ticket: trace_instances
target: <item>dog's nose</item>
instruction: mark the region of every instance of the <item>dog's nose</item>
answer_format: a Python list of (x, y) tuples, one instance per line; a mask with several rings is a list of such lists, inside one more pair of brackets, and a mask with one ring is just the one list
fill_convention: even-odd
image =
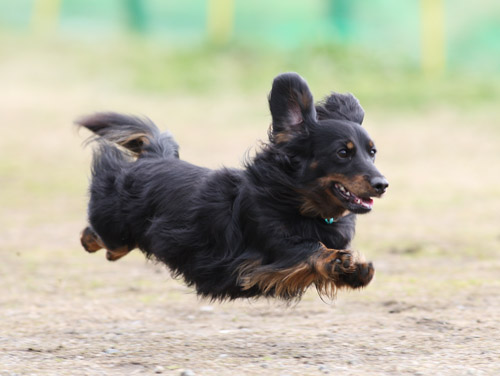
[(373, 187), (378, 194), (383, 194), (386, 190), (389, 185), (388, 180), (381, 176), (376, 176), (378, 177), (373, 177), (370, 181), (371, 186)]

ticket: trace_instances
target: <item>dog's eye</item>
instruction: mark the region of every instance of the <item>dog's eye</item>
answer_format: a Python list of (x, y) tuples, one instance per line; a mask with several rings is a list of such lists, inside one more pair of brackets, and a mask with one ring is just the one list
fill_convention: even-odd
[(372, 148), (369, 152), (371, 157), (374, 158), (377, 152), (378, 151), (374, 148)]
[(338, 157), (343, 159), (348, 157), (349, 156), (349, 152), (348, 150), (344, 148), (345, 149), (339, 149), (341, 150), (337, 151), (337, 155)]

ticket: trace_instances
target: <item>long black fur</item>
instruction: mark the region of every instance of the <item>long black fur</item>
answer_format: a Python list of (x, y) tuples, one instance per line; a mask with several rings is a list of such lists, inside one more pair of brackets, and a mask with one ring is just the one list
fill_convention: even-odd
[[(364, 138), (366, 132), (361, 128), (362, 110), (355, 97), (333, 94), (323, 103), (316, 106), (305, 81), (296, 73), (279, 75), (275, 80), (269, 99), (273, 120), (269, 142), (241, 169), (225, 168), (214, 170), (196, 166), (180, 159), (178, 146), (169, 132), (162, 132), (148, 119), (110, 113), (99, 113), (78, 120), (78, 124), (94, 132), (98, 143), (93, 159), (88, 216), (90, 226), (108, 250), (124, 247), (141, 249), (146, 255), (167, 264), (176, 276), (180, 276), (202, 296), (218, 299), (277, 295), (274, 289), (265, 291), (257, 285), (242, 289), (240, 272), (243, 266), (257, 263), (262, 270), (277, 271), (292, 268), (310, 258), (318, 249), (318, 243), (333, 249), (347, 249), (354, 234), (355, 215), (348, 212), (334, 224), (327, 224), (322, 216), (300, 213), (304, 198), (303, 191), (311, 188), (315, 181), (328, 173), (336, 172), (349, 175), (354, 168), (337, 162), (329, 153), (335, 153), (332, 143), (339, 138)], [(309, 168), (315, 160), (319, 167)], [(285, 299), (297, 297), (281, 295)]]

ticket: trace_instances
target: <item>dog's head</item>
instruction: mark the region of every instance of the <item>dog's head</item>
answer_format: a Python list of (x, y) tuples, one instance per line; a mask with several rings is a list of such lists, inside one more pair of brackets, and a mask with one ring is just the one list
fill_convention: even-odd
[(373, 204), (372, 197), (380, 197), (388, 186), (388, 182), (374, 165), (376, 150), (375, 144), (361, 124), (365, 113), (354, 95), (333, 93), (318, 105), (314, 104), (313, 97), (305, 80), (295, 73), (285, 73), (275, 78), (269, 98), (269, 102), (272, 118), (272, 124), (269, 134), (271, 144), (294, 160), (297, 167), (294, 172), (301, 203), (300, 211), (302, 215), (327, 218), (341, 216), (349, 212), (360, 214), (369, 212)]

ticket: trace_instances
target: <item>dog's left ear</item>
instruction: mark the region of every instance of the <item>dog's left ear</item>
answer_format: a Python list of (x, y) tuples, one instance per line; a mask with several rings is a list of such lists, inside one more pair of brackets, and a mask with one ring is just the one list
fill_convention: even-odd
[(309, 124), (316, 122), (316, 110), (314, 104), (313, 97), (305, 80), (299, 75), (295, 73), (286, 73), (278, 76), (274, 79), (273, 86), (268, 98), (272, 117), (272, 127), (269, 134), (271, 141), (276, 143), (287, 142), (299, 134), (307, 134)]
[(318, 115), (318, 120), (334, 119), (343, 120), (348, 120), (360, 124), (362, 124), (364, 117), (364, 111), (356, 97), (349, 93), (345, 94), (333, 93), (326, 98), (323, 102), (316, 107)]

